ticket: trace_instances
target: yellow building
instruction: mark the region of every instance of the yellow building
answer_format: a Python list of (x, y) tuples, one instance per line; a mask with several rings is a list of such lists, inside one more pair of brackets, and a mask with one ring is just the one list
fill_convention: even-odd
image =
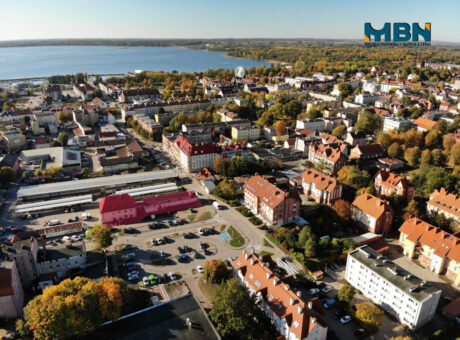
[(232, 127), (231, 131), (231, 135), (232, 139), (239, 141), (248, 140), (248, 141), (257, 140), (260, 138), (260, 128), (256, 125), (251, 125), (253, 126), (237, 127)]
[(444, 231), (417, 218), (413, 218), (406, 221), (399, 230), (400, 232), (399, 244), (402, 246), (404, 255), (412, 259), (416, 259), (422, 266), (439, 275), (444, 275), (456, 285), (460, 285), (460, 240), (459, 238)]

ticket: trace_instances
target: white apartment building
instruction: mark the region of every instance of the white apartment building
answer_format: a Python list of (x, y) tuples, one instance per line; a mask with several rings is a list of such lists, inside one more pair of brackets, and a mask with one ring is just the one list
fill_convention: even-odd
[(385, 117), (384, 122), (383, 131), (397, 130), (402, 129), (408, 129), (411, 125), (411, 120), (403, 117)]
[(83, 240), (78, 242), (65, 244), (47, 245), (43, 251), (40, 251), (40, 256), (38, 264), (40, 274), (56, 273), (59, 279), (65, 277), (73, 270), (82, 270), (86, 267), (87, 257), (85, 243)]
[(384, 310), (398, 318), (400, 322), (406, 325), (411, 329), (417, 329), (432, 319), (434, 315), (441, 295), (441, 291), (433, 287), (424, 281), (401, 268), (385, 257), (381, 255), (368, 246), (363, 246), (348, 254), (345, 277), (347, 281)]
[(317, 133), (323, 132), (325, 129), (326, 123), (324, 119), (320, 118), (315, 119), (311, 119), (305, 118), (305, 119), (296, 121), (296, 128), (297, 130), (308, 129)]
[(239, 141), (247, 140), (249, 141), (258, 140), (260, 137), (260, 127), (256, 125), (251, 125), (253, 126), (239, 127), (232, 127), (231, 132), (231, 138)]
[(355, 96), (355, 98), (354, 102), (360, 104), (366, 104), (373, 101), (374, 102), (379, 99), (383, 98), (383, 96), (378, 94), (359, 94)]

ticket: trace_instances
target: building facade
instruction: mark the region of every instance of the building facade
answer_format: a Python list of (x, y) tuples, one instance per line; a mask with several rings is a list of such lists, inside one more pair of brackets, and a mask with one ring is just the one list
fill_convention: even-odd
[(15, 261), (8, 261), (5, 266), (5, 268), (0, 269), (0, 317), (2, 318), (11, 319), (21, 317), (23, 313), (24, 299), (24, 293), (19, 275), (18, 269)]
[(409, 179), (390, 172), (388, 169), (383, 169), (378, 171), (374, 179), (374, 186), (378, 194), (381, 196), (390, 197), (392, 194), (404, 196), (408, 202), (414, 198), (415, 188)]
[(358, 222), (369, 231), (376, 234), (386, 233), (390, 231), (394, 213), (388, 201), (376, 197), (367, 193), (363, 193), (354, 200), (351, 207), (352, 213), (352, 219)]
[(433, 215), (438, 214), (442, 214), (448, 219), (460, 223), (460, 196), (447, 192), (444, 188), (439, 189), (441, 190), (436, 190), (430, 195), (430, 199), (427, 203), (427, 210), (428, 214)]
[(333, 178), (323, 174), (313, 169), (307, 169), (302, 175), (302, 187), (305, 194), (313, 197), (317, 203), (331, 205), (335, 200), (339, 199), (342, 195), (342, 185), (338, 181)]
[(260, 139), (260, 127), (256, 125), (251, 125), (253, 126), (245, 127), (232, 127), (231, 131), (231, 135), (232, 139), (239, 141), (243, 141), (246, 140), (251, 141)]
[(435, 313), (441, 295), (441, 291), (433, 287), (395, 264), (390, 260), (381, 255), (368, 246), (363, 246), (349, 253), (347, 260), (345, 277), (348, 282), (360, 291), (364, 295), (411, 329), (417, 329), (432, 319)]

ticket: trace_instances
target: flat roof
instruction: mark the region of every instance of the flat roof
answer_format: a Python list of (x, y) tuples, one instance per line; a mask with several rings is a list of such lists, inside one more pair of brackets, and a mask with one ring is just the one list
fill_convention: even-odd
[[(199, 340), (218, 340), (220, 337), (192, 294), (191, 294), (157, 305), (121, 318), (115, 321), (107, 323), (97, 329), (95, 333), (85, 336), (89, 339), (99, 339), (103, 338), (116, 339), (176, 339)], [(191, 324), (190, 328), (186, 325), (187, 319)]]
[(26, 186), (22, 187), (18, 190), (17, 197), (22, 198), (32, 196), (44, 196), (52, 194), (57, 196), (62, 193), (71, 192), (82, 191), (94, 188), (103, 187), (112, 187), (120, 185), (141, 182), (173, 178), (177, 176), (174, 170), (161, 170), (157, 171), (153, 171), (132, 174), (108, 176), (79, 180), (45, 184)]
[(15, 210), (16, 214), (17, 213), (31, 212), (44, 210), (51, 209), (62, 206), (62, 207), (66, 206), (70, 206), (78, 204), (88, 203), (92, 202), (92, 195), (83, 195), (81, 196), (76, 196), (68, 198), (38, 202), (18, 205)]
[(349, 253), (348, 256), (355, 259), (389, 282), (403, 291), (417, 301), (421, 302), (433, 295), (441, 291), (434, 287), (397, 265), (389, 259), (383, 256), (368, 246), (363, 246)]
[(177, 188), (177, 185), (174, 183), (166, 183), (164, 184), (155, 185), (151, 186), (147, 186), (139, 188), (130, 189), (122, 190), (117, 191), (115, 194), (129, 194), (132, 196), (136, 195), (135, 194), (140, 192), (153, 190), (154, 193), (157, 190), (172, 188)]

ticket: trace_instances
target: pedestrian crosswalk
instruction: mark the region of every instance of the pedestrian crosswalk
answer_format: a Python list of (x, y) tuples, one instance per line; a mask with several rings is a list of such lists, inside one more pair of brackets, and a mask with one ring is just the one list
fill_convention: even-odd
[(260, 251), (263, 245), (262, 243), (254, 242), (250, 242), (247, 247), (246, 250), (249, 252), (256, 252), (256, 253)]

